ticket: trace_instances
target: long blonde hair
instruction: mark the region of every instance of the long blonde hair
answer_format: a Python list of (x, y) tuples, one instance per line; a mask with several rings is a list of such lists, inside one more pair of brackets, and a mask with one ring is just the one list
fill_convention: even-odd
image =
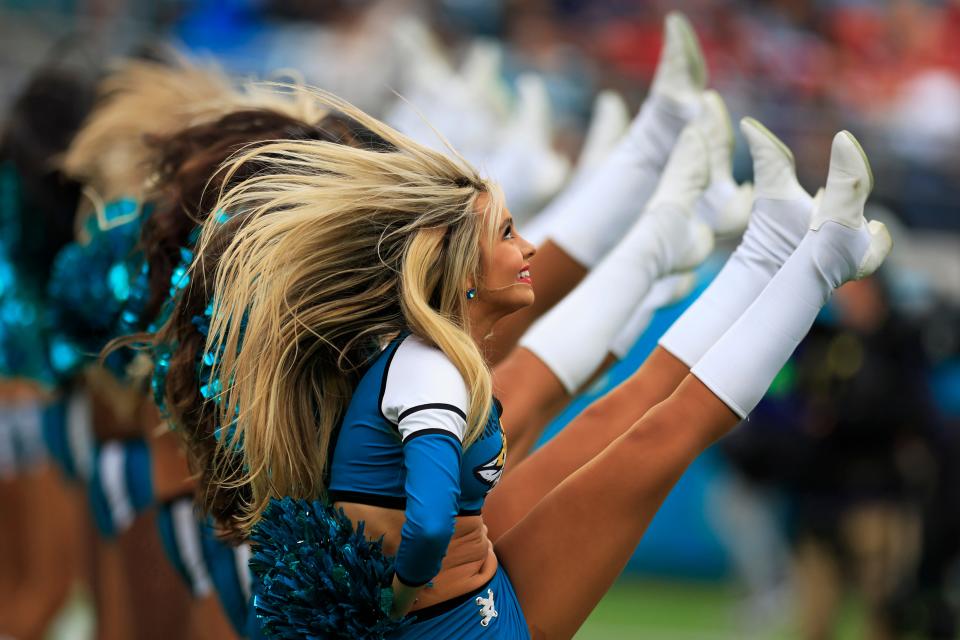
[[(214, 308), (204, 351), (218, 359), (213, 382), (221, 388), (214, 419), (221, 425), (235, 424), (230, 437), (220, 440), (218, 462), (204, 473), (207, 492), (238, 492), (245, 503), (220, 524), (242, 535), (254, 524), (272, 497), (323, 497), (332, 433), (344, 413), (362, 369), (383, 342), (407, 329), (438, 347), (458, 369), (470, 392), (465, 446), (480, 436), (490, 410), (492, 386), (489, 370), (469, 331), (465, 292), (468, 281), (479, 282), (480, 245), (493, 239), (503, 199), (497, 187), (487, 182), (458, 155), (447, 156), (416, 143), (336, 97), (316, 91), (314, 98), (333, 112), (339, 112), (371, 132), (381, 143), (350, 146), (321, 141), (275, 141), (239, 152), (223, 169), (224, 190), (204, 227), (193, 266), (192, 288), (203, 287)], [(190, 313), (180, 308), (159, 335), (159, 341), (178, 339), (175, 323), (188, 321)], [(197, 419), (198, 413), (176, 416), (183, 399), (169, 398), (175, 419)], [(224, 212), (233, 215), (225, 225), (218, 222)], [(205, 501), (209, 506), (217, 497), (208, 495)]]

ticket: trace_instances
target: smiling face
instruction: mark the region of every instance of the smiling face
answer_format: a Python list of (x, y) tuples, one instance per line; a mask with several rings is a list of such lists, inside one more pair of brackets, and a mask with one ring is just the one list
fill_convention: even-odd
[(480, 314), (485, 320), (493, 322), (502, 317), (532, 304), (534, 300), (534, 290), (529, 270), (530, 260), (536, 252), (535, 247), (519, 235), (514, 226), (512, 217), (505, 207), (499, 212), (485, 206), (487, 201), (483, 199), (477, 203), (486, 216), (499, 215), (495, 225), (496, 233), (492, 241), (481, 244), (480, 282), (470, 285), (476, 289), (476, 297), (469, 302), (476, 312), (471, 314), (476, 318)]

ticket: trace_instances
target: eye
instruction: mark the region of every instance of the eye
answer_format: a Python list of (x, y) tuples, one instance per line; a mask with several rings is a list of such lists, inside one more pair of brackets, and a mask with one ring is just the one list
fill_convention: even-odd
[(507, 240), (514, 238), (514, 230), (512, 224), (508, 224), (505, 228), (503, 238)]

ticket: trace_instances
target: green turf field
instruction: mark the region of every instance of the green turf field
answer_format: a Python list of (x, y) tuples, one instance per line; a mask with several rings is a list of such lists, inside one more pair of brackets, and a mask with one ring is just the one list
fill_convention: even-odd
[[(790, 619), (791, 612), (784, 611), (781, 619), (760, 629), (749, 629), (748, 621), (741, 612), (739, 598), (732, 588), (724, 584), (623, 579), (612, 589), (577, 635), (576, 640), (625, 640), (644, 638), (659, 640), (712, 640), (742, 638), (781, 640), (800, 637)], [(841, 640), (863, 637), (862, 618), (856, 605), (851, 603), (844, 607), (836, 639)]]
[[(751, 640), (784, 640), (800, 637), (791, 627), (788, 611), (779, 622), (749, 633), (742, 617), (738, 620), (739, 601), (735, 591), (727, 584), (623, 579), (613, 588), (577, 635), (575, 640), (627, 640), (640, 639), (663, 640), (727, 640), (747, 638)], [(89, 596), (78, 590), (47, 636), (46, 640), (88, 640), (92, 638), (94, 623)], [(837, 640), (863, 638), (862, 618), (856, 605), (850, 604), (844, 608)]]

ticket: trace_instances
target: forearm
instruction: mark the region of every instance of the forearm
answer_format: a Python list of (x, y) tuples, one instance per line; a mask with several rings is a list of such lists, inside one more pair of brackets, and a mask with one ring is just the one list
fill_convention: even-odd
[(393, 579), (393, 598), (390, 616), (395, 619), (401, 618), (408, 614), (413, 606), (422, 587), (412, 587), (404, 584), (395, 575)]

